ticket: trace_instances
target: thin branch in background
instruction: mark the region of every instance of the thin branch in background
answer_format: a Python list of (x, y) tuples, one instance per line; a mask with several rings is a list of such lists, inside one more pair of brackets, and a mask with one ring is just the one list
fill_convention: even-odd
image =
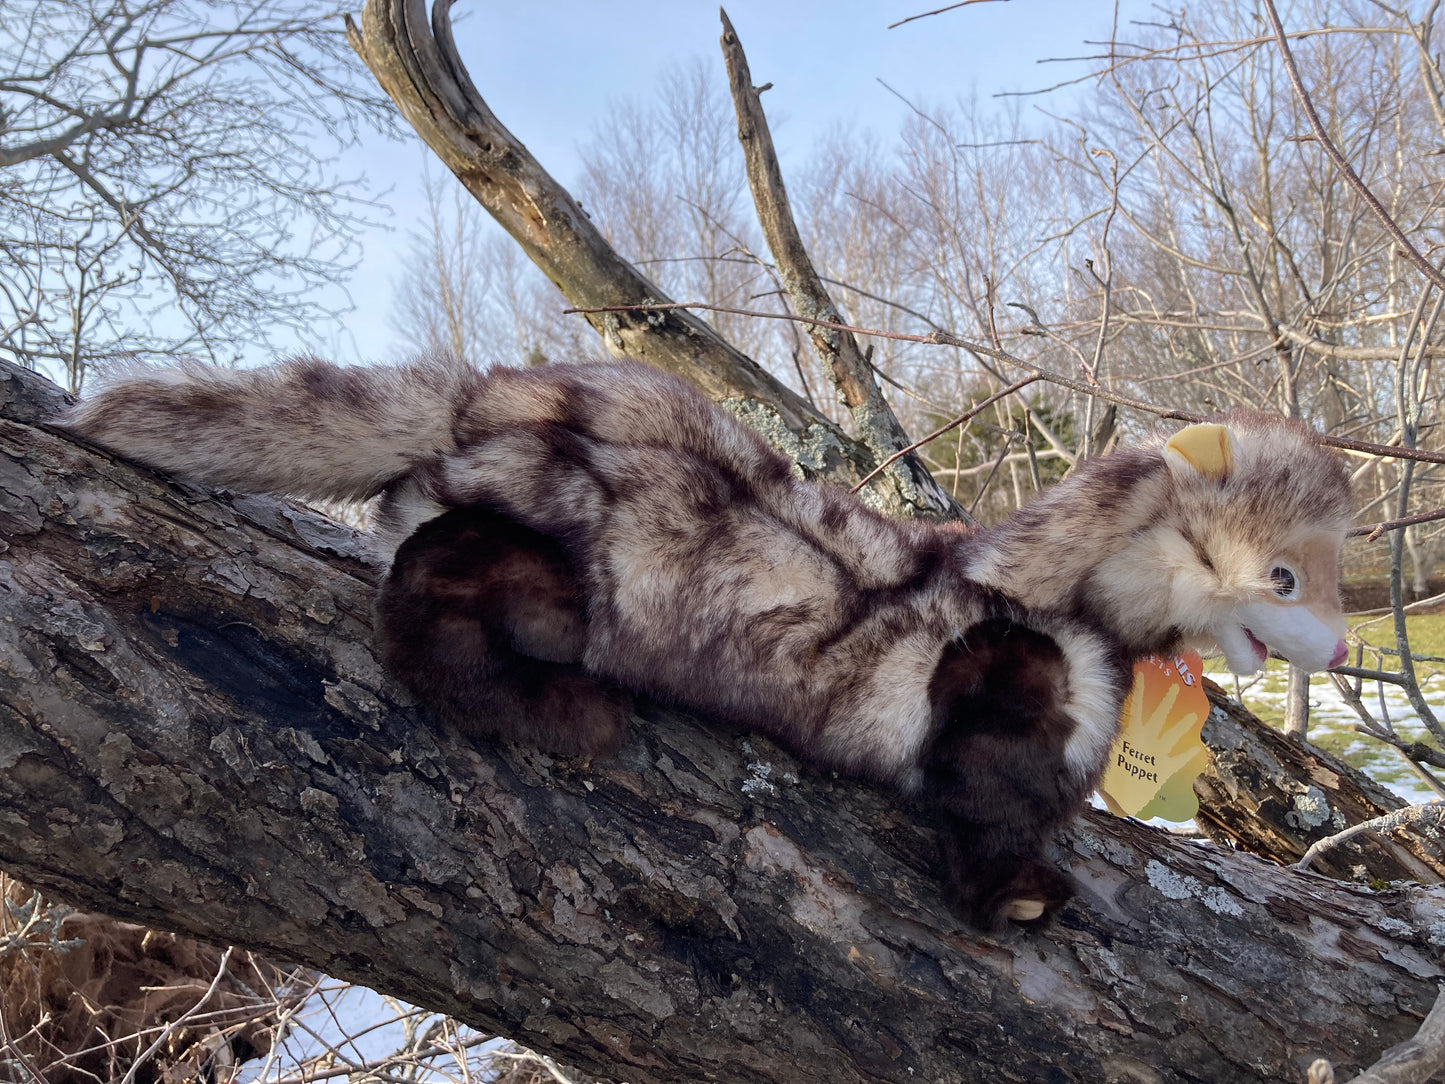
[(906, 448), (900, 450), (873, 470), (851, 489), (850, 493), (856, 493), (887, 468), (895, 460), (906, 454), (919, 448), (955, 428), (964, 424), (990, 405), (1041, 379), (1040, 375), (1033, 375), (1017, 382), (992, 395), (918, 441)]
[(1345, 665), (1332, 668), (1331, 673), (1405, 687), (1408, 683), (1404, 676), (1399, 673)]
[[(954, 347), (1016, 366), (1039, 376), (1046, 381), (1166, 419), (1195, 423), (1208, 420), (1210, 415), (1167, 407), (1110, 391), (1058, 373), (1004, 351), (940, 330), (920, 335), (866, 328), (793, 314), (772, 313), (700, 302), (664, 303), (648, 303), (628, 305), (567, 308), (561, 312), (587, 315), (620, 312), (642, 312), (690, 309), (721, 312), (763, 319), (794, 320), (830, 329), (897, 341)], [(1336, 445), (1370, 449), (1376, 446), (1351, 441)], [(1428, 460), (1445, 463), (1445, 452)], [(1392, 449), (1386, 454), (1407, 458), (1403, 453)], [(1336, 438), (1321, 438), (1321, 443), (1329, 443)]]
[(917, 20), (941, 14), (966, 6), (977, 3), (994, 2), (1007, 2), (1007, 0), (958, 0), (960, 1), (941, 8), (911, 16), (887, 26), (886, 29), (890, 30)]
[(215, 975), (205, 993), (188, 1009), (165, 1027), (145, 1051), (130, 1067), (123, 1078), (120, 1084), (133, 1084), (139, 1067), (148, 1063), (151, 1057), (165, 1044), (168, 1039), (199, 1013), (201, 1009), (215, 994), (221, 983), (226, 978), (230, 960), (234, 952), (233, 948), (229, 947), (225, 949), (217, 968)]
[(983, 275), (987, 313), (987, 323), (991, 345), (997, 350), (1002, 350), (1002, 345), (997, 326), (996, 315), (996, 293), (991, 276)]
[(970, 517), (974, 514), (979, 503), (988, 489), (997, 472), (1004, 461), (1011, 443), (1011, 434), (1005, 434), (999, 453), (969, 507)]
[(1386, 521), (1373, 525), (1359, 525), (1348, 532), (1350, 537), (1364, 537), (1371, 542), (1378, 540), (1385, 532), (1402, 528), (1445, 519), (1445, 506), (1430, 511), (1411, 515), (1398, 519)]
[(1033, 437), (1033, 419), (1032, 412), (1025, 406), (1023, 418), (1022, 431), (1030, 469), (1030, 474), (1035, 494), (1041, 493), (1044, 487), (1039, 466), (1039, 457)]
[(959, 426), (958, 435), (954, 456), (955, 468), (952, 474), (952, 483), (950, 489), (951, 494), (957, 501), (958, 486), (962, 476), (962, 471), (957, 467), (962, 461), (965, 437), (967, 432), (966, 428)]
[[(1383, 681), (1361, 665), (1366, 644), (1356, 644), (1356, 666), (1351, 668), (1340, 667), (1330, 672), (1329, 678), (1341, 698), (1359, 719), (1354, 728), (1356, 732), (1390, 747), (1431, 791), (1445, 799), (1445, 788), (1425, 766), (1445, 767), (1445, 753), (1426, 744), (1401, 738), (1396, 732), (1390, 717)], [(1379, 698), (1380, 715), (1377, 719), (1365, 704), (1362, 696), (1363, 680), (1374, 678)], [(1346, 679), (1352, 676), (1356, 679), (1352, 682)], [(1377, 653), (1383, 649), (1371, 648)]]
[[(1445, 656), (1428, 655), (1417, 653), (1412, 653), (1412, 658), (1417, 662), (1428, 662), (1445, 663)], [(1398, 649), (1381, 646), (1372, 646), (1371, 650), (1382, 655), (1399, 655)], [(1437, 606), (1440, 599), (1445, 598), (1445, 594), (1441, 596), (1435, 596)]]
[(1384, 833), (1394, 829), (1414, 825), (1429, 828), (1445, 827), (1445, 802), (1436, 802), (1427, 804), (1407, 806), (1384, 815), (1352, 826), (1312, 844), (1294, 867), (1302, 871), (1309, 869), (1315, 859), (1321, 854), (1367, 831)]
[(843, 321), (818, 275), (796, 224), (758, 89), (752, 83), (749, 65), (739, 38), (725, 11), (721, 11), (723, 54), (737, 120), (737, 138), (743, 150), (747, 178), (759, 222), (794, 310), (823, 318), (834, 333), (828, 335), (820, 324), (809, 323), (811, 341), (845, 406), (853, 416), (860, 439), (876, 459), (899, 464), (910, 500), (931, 512), (957, 514), (956, 505), (911, 453), (908, 435), (879, 388), (854, 334), (840, 329)]
[[(1114, 279), (1112, 255), (1109, 246), (1109, 233), (1119, 208), (1119, 191), (1120, 179), (1117, 159), (1113, 153), (1104, 148), (1093, 148), (1088, 152), (1093, 158), (1106, 157), (1110, 164), (1110, 206), (1104, 222), (1099, 242), (1099, 253), (1105, 270), (1101, 277), (1096, 270), (1092, 260), (1085, 260), (1085, 265), (1101, 289), (1100, 313), (1092, 358), (1081, 366), (1089, 385), (1099, 387), (1098, 372), (1108, 340), (1112, 310), (1113, 283)], [(1094, 409), (1097, 399), (1090, 395), (1085, 401), (1081, 458), (1086, 460), (1099, 453), (1094, 446)]]
[[(1050, 383), (1165, 419), (1194, 423), (1211, 421), (1214, 415), (1168, 407), (1126, 395), (1067, 376), (1007, 352), (939, 330), (920, 335), (866, 328), (793, 314), (772, 313), (699, 302), (648, 303), (627, 305), (565, 308), (562, 313), (587, 315), (625, 312), (638, 313), (684, 309), (715, 311), (764, 319), (797, 321), (856, 334), (905, 342), (956, 347), (1021, 368)], [(1386, 458), (1445, 464), (1445, 454), (1413, 448), (1397, 447), (1315, 433), (1312, 438), (1321, 445)]]

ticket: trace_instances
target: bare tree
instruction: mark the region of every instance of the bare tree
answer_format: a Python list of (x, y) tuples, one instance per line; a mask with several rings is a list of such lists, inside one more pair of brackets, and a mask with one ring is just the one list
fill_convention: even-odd
[(396, 284), (392, 325), (407, 340), (409, 349), (448, 354), (482, 365), (489, 352), (482, 322), (492, 288), (494, 246), (488, 244), (483, 210), (456, 185), (442, 183), (429, 168), (424, 168), (423, 185), (427, 214), (423, 228), (412, 231), (406, 265)]
[(90, 364), (121, 358), (187, 354), (228, 362), (285, 328), (305, 328), (331, 313), (317, 294), (344, 272), (353, 254), (352, 230), (365, 206), (355, 185), (340, 178), (332, 157), (353, 141), (360, 127), (391, 124), (374, 90), (361, 83), (341, 36), (340, 9), (290, 2), (60, 0), (6, 3), (0, 33), (0, 348), (16, 360), (61, 376), (77, 391)]
[(562, 316), (563, 295), (527, 260), (462, 188), (424, 171), (426, 208), (422, 226), (413, 230), (408, 251), (397, 276), (391, 321), (407, 358), (421, 351), (450, 353), (482, 368), (494, 364), (538, 364), (561, 359), (576, 361), (603, 354), (596, 341), (576, 320)]

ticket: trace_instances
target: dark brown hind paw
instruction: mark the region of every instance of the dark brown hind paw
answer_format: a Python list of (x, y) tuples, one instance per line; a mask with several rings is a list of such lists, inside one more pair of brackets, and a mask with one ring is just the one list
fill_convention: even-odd
[(956, 877), (945, 887), (949, 906), (975, 928), (997, 934), (1007, 929), (1011, 923), (1033, 930), (1044, 927), (1064, 904), (1074, 895), (1076, 887), (1072, 878), (1053, 867), (1038, 861), (1023, 861), (1015, 864), (1013, 871), (998, 870), (981, 882), (970, 882)]
[(1076, 892), (1076, 885), (1072, 878), (1053, 867), (1042, 863), (1026, 863), (997, 901), (1000, 921), (1012, 921), (1031, 929), (1037, 929), (1046, 925), (1058, 911)]

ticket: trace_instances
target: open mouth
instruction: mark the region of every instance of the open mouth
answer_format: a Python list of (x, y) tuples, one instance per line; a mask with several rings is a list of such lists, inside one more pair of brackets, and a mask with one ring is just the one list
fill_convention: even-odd
[(1260, 640), (1247, 628), (1242, 628), (1255, 655), (1258, 666), (1262, 668), (1265, 664), (1268, 656), (1268, 647)]

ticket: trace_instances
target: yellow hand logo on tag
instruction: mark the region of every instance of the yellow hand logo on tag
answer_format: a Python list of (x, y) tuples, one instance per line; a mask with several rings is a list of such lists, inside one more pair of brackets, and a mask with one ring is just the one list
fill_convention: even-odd
[(1191, 651), (1169, 660), (1151, 655), (1135, 664), (1135, 682), (1121, 712), (1122, 731), (1114, 746), (1099, 791), (1109, 810), (1117, 815), (1163, 819), (1178, 822), (1191, 820), (1199, 808), (1192, 784), (1209, 760), (1199, 733), (1210, 708), (1200, 681), (1201, 659)]

